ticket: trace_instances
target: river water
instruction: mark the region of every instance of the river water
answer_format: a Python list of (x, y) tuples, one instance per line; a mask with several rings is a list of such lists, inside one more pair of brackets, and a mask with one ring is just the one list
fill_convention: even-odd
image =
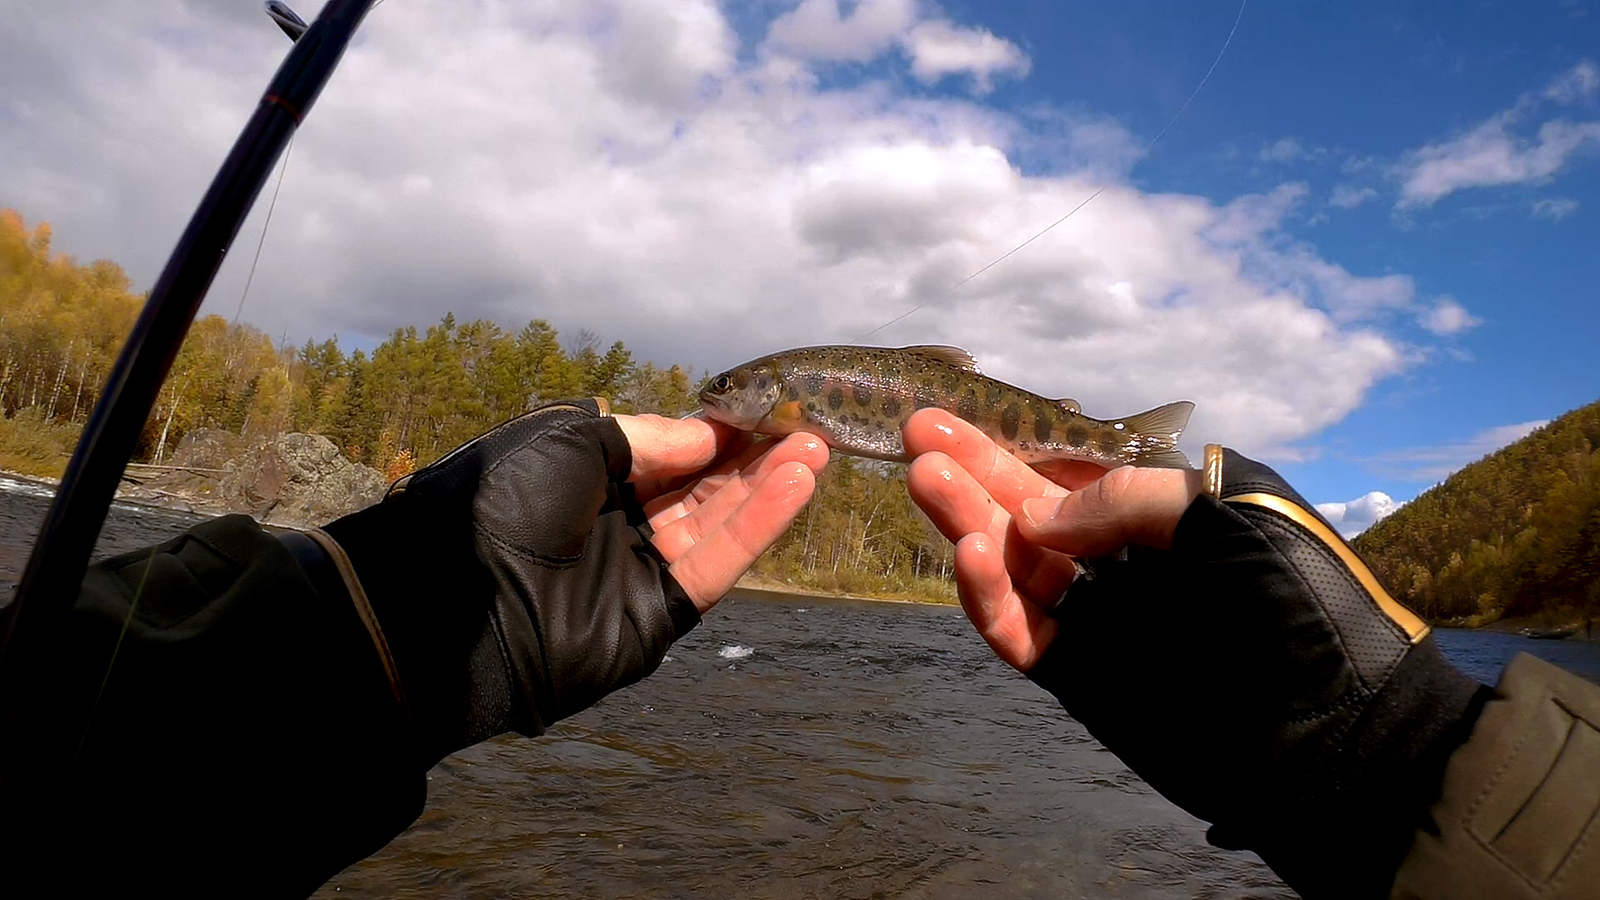
[[(796, 597), (734, 595), (677, 646), (657, 674), (565, 722), (541, 739), (499, 738), (455, 755), (431, 771), (429, 805), (419, 821), (382, 851), (333, 878), (317, 897), (783, 898), (974, 897), (1266, 898), (1294, 896), (1255, 856), (1210, 848), (1202, 824), (1165, 801), (1099, 746), (1045, 694), (995, 659), (955, 608)], [(1447, 653), (1468, 672), (1491, 683), (1510, 656), (1528, 650), (1600, 682), (1600, 645), (1448, 630), (1438, 636)], [(46, 506), (46, 490), (0, 478), (0, 588), (9, 591)], [(105, 530), (102, 552), (129, 550), (177, 532), (197, 520), (165, 511), (117, 506)]]

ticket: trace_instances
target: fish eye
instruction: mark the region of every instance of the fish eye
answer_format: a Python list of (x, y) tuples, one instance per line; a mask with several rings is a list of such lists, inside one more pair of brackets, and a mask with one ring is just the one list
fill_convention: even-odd
[(712, 389), (717, 392), (725, 392), (731, 389), (732, 385), (730, 377), (725, 373), (716, 377), (712, 383)]

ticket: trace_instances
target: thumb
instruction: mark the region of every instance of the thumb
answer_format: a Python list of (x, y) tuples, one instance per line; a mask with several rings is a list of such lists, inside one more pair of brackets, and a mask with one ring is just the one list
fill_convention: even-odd
[(1123, 466), (1063, 498), (1035, 498), (1024, 501), (1016, 524), (1021, 535), (1030, 542), (1077, 557), (1106, 556), (1132, 544), (1168, 550), (1178, 522), (1203, 487), (1200, 471), (1177, 469), (1143, 469)]

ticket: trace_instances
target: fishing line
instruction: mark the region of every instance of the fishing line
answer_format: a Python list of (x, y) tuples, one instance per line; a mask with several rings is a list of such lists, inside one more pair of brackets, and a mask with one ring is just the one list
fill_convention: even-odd
[(258, 265), (264, 243), (287, 168), (297, 132), (297, 128), (290, 136), (284, 152), (279, 174), (258, 241), (258, 245), (231, 324), (237, 325)]
[[(1234, 23), (1215, 59), (1196, 87), (1165, 125), (1143, 147), (1141, 155), (1147, 154), (1178, 120), (1201, 91), (1220, 63), (1236, 33), (1249, 0), (1242, 0)], [(1091, 202), (1106, 190), (1108, 186), (1103, 185), (1062, 216), (1002, 255), (952, 285), (948, 290), (953, 292), (1017, 253), (1062, 223)], [(910, 316), (924, 308), (927, 304), (918, 305), (855, 339), (852, 343), (859, 343), (874, 334)]]

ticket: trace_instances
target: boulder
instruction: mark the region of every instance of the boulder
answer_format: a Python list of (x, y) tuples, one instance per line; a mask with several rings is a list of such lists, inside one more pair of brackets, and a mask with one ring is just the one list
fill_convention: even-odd
[(296, 526), (317, 526), (380, 500), (387, 486), (379, 471), (347, 460), (327, 437), (293, 432), (247, 446), (234, 434), (213, 429), (197, 429), (186, 434), (168, 463), (158, 470), (140, 474), (141, 483), (124, 491), (123, 497), (209, 513), (243, 512), (264, 522)]
[(318, 525), (378, 501), (387, 487), (382, 476), (375, 469), (348, 461), (327, 437), (291, 432), (256, 447), (224, 465), (218, 484), (218, 499), (261, 520), (285, 524)]

